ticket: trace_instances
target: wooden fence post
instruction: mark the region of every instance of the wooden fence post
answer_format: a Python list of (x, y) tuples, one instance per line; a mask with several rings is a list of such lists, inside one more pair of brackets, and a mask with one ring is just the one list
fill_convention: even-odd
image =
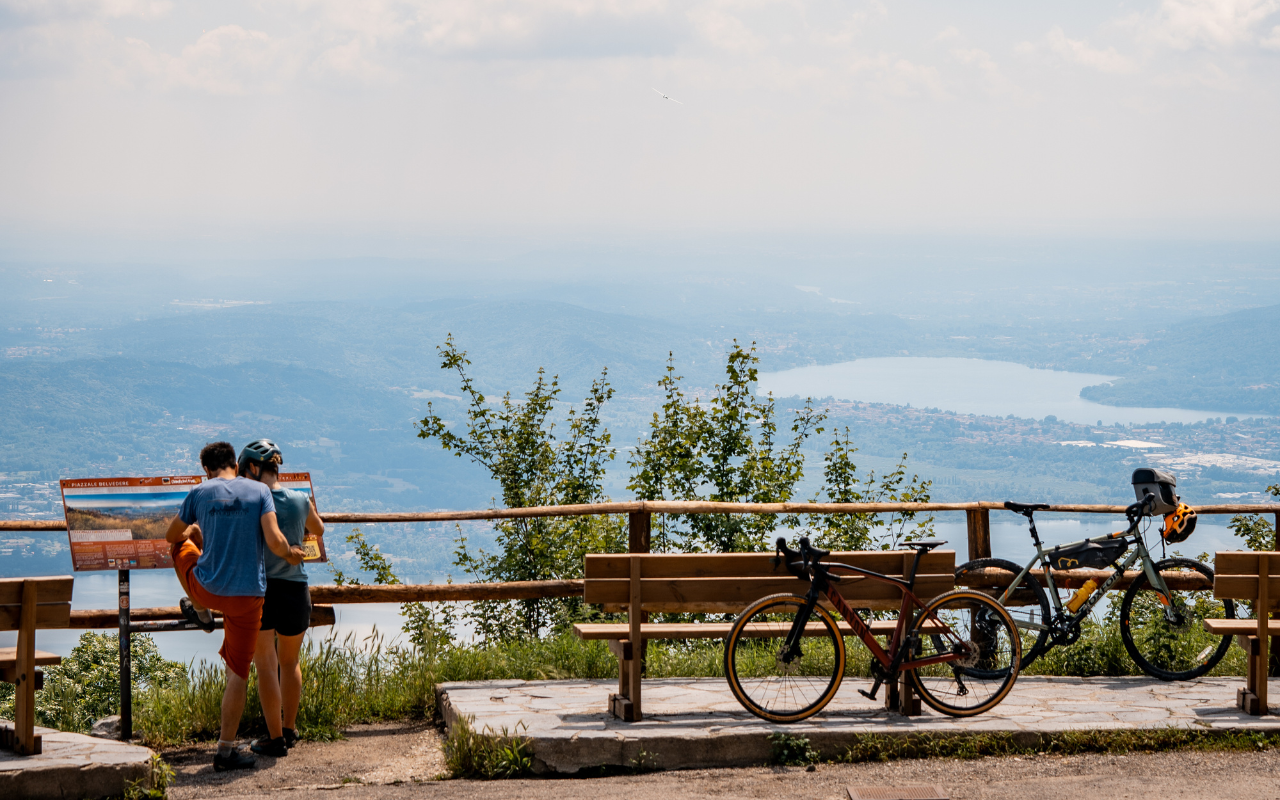
[(968, 560), (972, 560), (991, 557), (990, 527), (989, 509), (979, 509), (966, 511), (968, 535)]
[(649, 553), (651, 537), (651, 512), (631, 512), (629, 516), (629, 553)]
[[(1268, 671), (1268, 677), (1280, 677), (1280, 636), (1272, 636), (1270, 640)], [(1273, 551), (1280, 551), (1280, 513), (1276, 513), (1275, 518), (1275, 539), (1273, 546)], [(1280, 612), (1274, 612), (1270, 615), (1270, 619), (1280, 619)]]

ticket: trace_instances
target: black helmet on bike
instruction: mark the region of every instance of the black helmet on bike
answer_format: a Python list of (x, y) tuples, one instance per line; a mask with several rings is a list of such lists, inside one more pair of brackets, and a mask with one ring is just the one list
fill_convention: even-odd
[(244, 447), (239, 455), (237, 467), (239, 475), (244, 475), (249, 464), (256, 464), (274, 469), (283, 463), (282, 452), (274, 442), (268, 439), (259, 439), (251, 442)]

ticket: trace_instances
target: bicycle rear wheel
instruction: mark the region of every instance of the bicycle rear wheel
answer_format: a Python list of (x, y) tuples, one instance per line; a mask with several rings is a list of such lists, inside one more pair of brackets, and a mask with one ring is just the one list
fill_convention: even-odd
[[(1049, 622), (1052, 618), (1048, 597), (1044, 588), (1028, 573), (1012, 591), (1005, 605), (1022, 634), (1022, 654), (1020, 670), (1024, 670), (1036, 659), (1049, 649)], [(956, 569), (957, 585), (966, 574), (975, 570), (987, 568), (1003, 569), (1018, 575), (1023, 567), (1007, 560), (995, 558), (986, 558), (970, 561)], [(1003, 589), (990, 590), (997, 598), (1003, 593)]]
[(937, 597), (919, 612), (911, 628), (916, 651), (907, 659), (913, 661), (960, 653), (965, 656), (960, 659), (921, 667), (911, 671), (911, 680), (924, 702), (939, 712), (952, 716), (973, 716), (993, 708), (1009, 693), (1018, 675), (1021, 655), (1021, 637), (1013, 619), (999, 603), (983, 593), (972, 590), (957, 590)]
[(784, 723), (802, 720), (816, 713), (834, 697), (845, 670), (845, 651), (843, 639), (832, 616), (819, 605), (812, 610), (797, 654), (788, 652), (785, 639), (806, 603), (805, 598), (795, 595), (779, 594), (762, 598), (746, 608), (734, 624), (725, 646), (725, 673), (731, 690), (740, 703), (754, 715), (770, 721)]
[[(1207, 618), (1236, 618), (1234, 601), (1214, 599), (1212, 588), (1200, 590), (1171, 590), (1169, 600), (1176, 618), (1172, 623), (1165, 617), (1162, 599), (1149, 582), (1145, 572), (1140, 572), (1126, 592), (1120, 610), (1120, 629), (1122, 641), (1134, 662), (1148, 674), (1163, 680), (1188, 680), (1204, 675), (1224, 657), (1232, 641), (1232, 636), (1215, 636), (1204, 630), (1202, 621)], [(1205, 577), (1211, 588), (1215, 574), (1207, 565), (1190, 559), (1170, 558), (1153, 564), (1157, 572), (1176, 570), (1195, 572)]]

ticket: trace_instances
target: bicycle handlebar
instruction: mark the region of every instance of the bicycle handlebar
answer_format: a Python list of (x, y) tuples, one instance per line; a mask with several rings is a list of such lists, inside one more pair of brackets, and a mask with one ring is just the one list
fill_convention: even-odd
[[(798, 540), (799, 550), (793, 550), (787, 547), (785, 537), (778, 537), (775, 543), (775, 556), (770, 560), (775, 568), (784, 565), (791, 574), (797, 577), (812, 578), (813, 573), (819, 568), (822, 559), (829, 555), (829, 551), (813, 547), (807, 537), (802, 537)], [(837, 576), (827, 575), (828, 580), (838, 581)]]

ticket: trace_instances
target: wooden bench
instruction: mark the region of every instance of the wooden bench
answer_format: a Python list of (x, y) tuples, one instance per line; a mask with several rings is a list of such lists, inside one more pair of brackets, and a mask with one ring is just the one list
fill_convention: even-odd
[(34, 578), (0, 579), (0, 631), (18, 630), (17, 647), (0, 649), (0, 679), (16, 685), (14, 722), (0, 729), (0, 745), (21, 755), (36, 755), (42, 752), (42, 738), (35, 734), (35, 691), (42, 687), (43, 677), (37, 666), (57, 665), (61, 662), (60, 656), (35, 649), (35, 631), (41, 629), (68, 628), (70, 618), (73, 578), (68, 576)]
[(1280, 636), (1280, 620), (1269, 619), (1280, 598), (1280, 552), (1239, 552), (1225, 551), (1215, 553), (1214, 598), (1254, 602), (1256, 619), (1205, 619), (1202, 624), (1212, 634), (1240, 636), (1247, 655), (1246, 686), (1237, 692), (1237, 706), (1249, 715), (1266, 715), (1268, 711), (1267, 689), (1269, 641), (1271, 637)]
[[(649, 554), (587, 555), (585, 564), (584, 602), (603, 606), (605, 612), (629, 614), (627, 623), (576, 623), (575, 634), (586, 640), (606, 640), (619, 662), (619, 691), (610, 697), (609, 710), (616, 717), (630, 721), (642, 719), (641, 686), (643, 643), (651, 639), (726, 639), (733, 622), (669, 624), (647, 622), (649, 612), (738, 614), (753, 601), (775, 593), (805, 594), (809, 584), (773, 567), (770, 553), (747, 554)], [(923, 601), (954, 589), (955, 551), (935, 551), (922, 555), (913, 592)], [(915, 551), (832, 552), (826, 561), (843, 563), (900, 578), (911, 569)], [(840, 583), (840, 591), (853, 608), (898, 611), (901, 605), (901, 591), (891, 584), (869, 581)], [(912, 696), (905, 679), (886, 693), (886, 706), (908, 714), (919, 714), (919, 699)], [(891, 635), (897, 620), (871, 622), (872, 630), (880, 635)]]

